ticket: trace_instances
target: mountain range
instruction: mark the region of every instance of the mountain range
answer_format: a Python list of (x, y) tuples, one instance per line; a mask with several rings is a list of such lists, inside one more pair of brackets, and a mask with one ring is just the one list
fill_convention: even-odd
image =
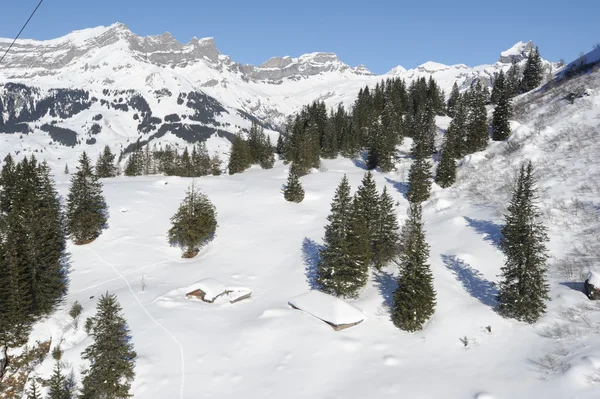
[[(523, 63), (528, 53), (535, 45), (531, 42), (520, 42), (502, 53), (495, 63), (470, 67), (464, 64), (446, 65), (429, 61), (411, 70), (398, 66), (383, 75), (375, 75), (363, 65), (352, 67), (344, 63), (333, 53), (320, 52), (305, 54), (298, 57), (274, 57), (257, 66), (239, 63), (219, 52), (213, 38), (193, 39), (186, 44), (179, 43), (170, 33), (144, 37), (136, 35), (120, 22), (107, 27), (99, 27), (73, 32), (60, 38), (44, 41), (18, 40), (8, 54), (0, 71), (0, 134), (4, 149), (19, 151), (41, 151), (66, 146), (98, 152), (105, 143), (127, 152), (139, 140), (156, 143), (169, 142), (180, 145), (208, 140), (210, 150), (227, 154), (232, 133), (246, 130), (253, 121), (262, 124), (273, 139), (279, 132), (286, 117), (312, 101), (319, 100), (331, 107), (341, 103), (350, 108), (360, 88), (391, 77), (403, 78), (409, 83), (421, 77), (433, 77), (447, 94), (455, 81), (463, 91), (477, 79), (490, 86), (494, 73), (508, 69), (513, 61)], [(558, 63), (543, 61), (549, 74), (558, 68)], [(0, 52), (5, 51), (12, 40), (0, 38)]]

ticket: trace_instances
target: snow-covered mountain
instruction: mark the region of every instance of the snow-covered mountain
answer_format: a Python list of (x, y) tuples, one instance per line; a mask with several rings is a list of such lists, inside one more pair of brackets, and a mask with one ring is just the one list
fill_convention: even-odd
[[(140, 139), (153, 142), (167, 141), (181, 144), (209, 140), (211, 150), (226, 153), (232, 133), (248, 128), (252, 121), (260, 121), (274, 138), (285, 117), (311, 101), (322, 100), (332, 107), (340, 103), (351, 106), (360, 88), (375, 84), (385, 78), (398, 77), (411, 81), (418, 78), (432, 76), (447, 93), (455, 81), (464, 89), (478, 79), (489, 85), (494, 72), (509, 68), (512, 59), (522, 62), (533, 44), (520, 42), (502, 54), (496, 63), (471, 67), (461, 64), (451, 66), (430, 62), (408, 70), (399, 65), (384, 75), (375, 75), (362, 65), (352, 67), (342, 62), (335, 54), (322, 52), (306, 54), (299, 57), (274, 57), (258, 66), (240, 64), (219, 52), (213, 38), (193, 39), (187, 44), (180, 43), (169, 33), (145, 37), (137, 36), (124, 25), (118, 24), (77, 31), (60, 38), (46, 41), (18, 40), (7, 56), (0, 72), (0, 133), (33, 133), (24, 139), (0, 137), (5, 142), (9, 142), (24, 150), (46, 150), (50, 144), (74, 146), (81, 151), (92, 146), (91, 151), (108, 143), (123, 150)], [(0, 51), (4, 51), (12, 41), (0, 38)], [(546, 61), (548, 69), (556, 65)]]

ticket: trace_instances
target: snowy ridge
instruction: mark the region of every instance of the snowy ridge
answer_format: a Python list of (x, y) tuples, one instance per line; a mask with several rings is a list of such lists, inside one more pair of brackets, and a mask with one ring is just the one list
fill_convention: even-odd
[[(410, 82), (416, 79), (433, 77), (448, 95), (455, 81), (465, 91), (477, 79), (490, 86), (494, 72), (509, 69), (510, 63), (500, 62), (471, 68), (462, 64), (448, 66), (432, 62), (407, 70), (399, 66), (384, 75), (374, 75), (363, 64), (353, 68), (342, 62), (334, 53), (316, 52), (294, 57), (274, 57), (257, 66), (240, 64), (218, 51), (214, 38), (192, 39), (186, 44), (180, 43), (169, 33), (145, 37), (137, 36), (124, 25), (118, 23), (105, 27), (99, 27), (73, 32), (60, 38), (45, 41), (19, 40), (8, 55), (0, 72), (0, 102), (9, 102), (14, 93), (10, 90), (2, 97), (3, 86), (7, 84), (22, 84), (38, 90), (39, 94), (23, 96), (17, 101), (13, 121), (23, 112), (19, 108), (32, 99), (39, 101), (52, 89), (85, 90), (89, 98), (99, 100), (81, 113), (58, 119), (47, 114), (26, 122), (31, 133), (22, 139), (1, 133), (24, 132), (25, 126), (7, 128), (0, 123), (1, 157), (8, 151), (47, 151), (45, 156), (53, 156), (72, 163), (84, 149), (97, 154), (105, 143), (124, 151), (137, 140), (149, 140), (154, 144), (168, 143), (183, 146), (199, 141), (208, 141), (210, 151), (226, 156), (232, 134), (247, 130), (253, 120), (260, 121), (275, 142), (286, 116), (298, 111), (303, 106), (316, 100), (325, 102), (328, 107), (335, 107), (340, 103), (350, 109), (359, 90), (367, 85), (373, 86), (384, 78), (397, 77)], [(147, 101), (153, 117), (163, 120), (139, 132), (139, 121), (134, 119), (139, 111), (118, 109), (123, 92), (130, 90)], [(40, 127), (51, 123), (75, 132), (77, 145), (63, 151)], [(183, 119), (181, 123), (191, 125), (192, 133), (167, 125), (157, 138), (165, 117), (174, 114)], [(93, 123), (92, 118), (99, 113), (103, 114), (102, 131), (93, 137), (87, 133)], [(195, 103), (196, 110), (189, 110), (187, 99), (180, 97), (193, 92), (204, 99)], [(520, 51), (523, 57), (528, 48), (518, 45), (509, 50), (511, 54)], [(0, 52), (9, 45), (9, 40), (0, 40)], [(0, 114), (6, 116), (8, 110), (4, 107)], [(190, 121), (189, 117), (195, 113), (196, 120)], [(545, 61), (546, 68), (555, 65)]]

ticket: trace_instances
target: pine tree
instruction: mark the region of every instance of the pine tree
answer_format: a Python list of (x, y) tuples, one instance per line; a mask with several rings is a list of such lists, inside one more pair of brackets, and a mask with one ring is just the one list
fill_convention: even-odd
[(518, 64), (513, 60), (512, 64), (508, 71), (506, 75), (506, 80), (505, 84), (507, 93), (510, 99), (511, 98), (518, 94), (519, 90), (520, 80), (520, 69)]
[(236, 173), (240, 173), (244, 171), (251, 165), (251, 161), (250, 150), (246, 141), (239, 133), (233, 139), (228, 167), (229, 174), (231, 175)]
[(448, 136), (446, 136), (446, 140), (443, 146), (440, 159), (436, 172), (435, 181), (440, 187), (445, 188), (449, 187), (455, 182), (456, 178), (456, 163), (454, 151), (452, 147), (452, 143), (448, 140)]
[(214, 176), (218, 176), (222, 174), (221, 165), (222, 167), (222, 162), (218, 155), (216, 153), (210, 160), (210, 174)]
[(350, 257), (350, 245), (348, 241), (352, 208), (352, 199), (350, 195), (351, 188), (345, 175), (336, 190), (331, 206), (331, 212), (327, 219), (329, 223), (325, 228), (324, 244), (319, 253), (319, 259), (317, 277), (317, 281), (323, 291), (330, 294), (343, 297), (351, 297), (356, 295), (358, 291), (366, 282), (366, 276), (358, 267), (355, 261)]
[(460, 101), (460, 94), (457, 83), (455, 80), (449, 98), (447, 102), (447, 115), (453, 118), (455, 117), (455, 112), (458, 101)]
[(187, 190), (185, 198), (179, 207), (177, 212), (171, 219), (172, 226), (168, 233), (168, 238), (171, 245), (178, 246), (183, 249), (183, 258), (189, 258), (194, 257), (205, 244), (213, 238), (217, 227), (217, 216), (215, 207), (210, 201), (207, 195), (203, 193), (192, 183), (191, 187)]
[(408, 183), (409, 187), (408, 191), (406, 195), (410, 203), (421, 203), (429, 198), (431, 189), (431, 166), (426, 158), (418, 157), (412, 164), (409, 171)]
[(95, 170), (96, 174), (99, 178), (106, 178), (113, 177), (117, 176), (117, 169), (115, 163), (115, 155), (111, 152), (110, 147), (106, 145), (102, 153), (99, 157), (96, 166)]
[(88, 319), (86, 324), (89, 328), (90, 334), (94, 341), (82, 354), (82, 358), (90, 362), (90, 368), (84, 371), (80, 399), (125, 399), (131, 397), (130, 390), (131, 383), (135, 376), (134, 370), (136, 357), (127, 323), (122, 314), (122, 309), (115, 295), (106, 293), (99, 299), (96, 316)]
[(290, 168), (288, 177), (287, 184), (283, 192), (285, 200), (292, 202), (299, 203), (303, 201), (305, 194), (304, 190), (302, 187), (298, 176), (293, 165)]
[(523, 77), (521, 81), (521, 92), (527, 92), (534, 89), (540, 85), (542, 81), (543, 77), (543, 64), (539, 52), (537, 47), (529, 53), (523, 72)]
[(281, 157), (282, 156), (283, 156), (285, 149), (284, 140), (284, 136), (283, 134), (279, 134), (277, 141), (275, 153)]
[(135, 150), (137, 151), (132, 152), (127, 160), (124, 172), (125, 176), (138, 176), (142, 175), (143, 171), (143, 163), (142, 154), (139, 150)]
[(378, 216), (377, 214), (375, 229), (372, 246), (373, 262), (376, 268), (380, 269), (388, 264), (394, 257), (397, 251), (399, 240), (399, 228), (393, 199), (388, 193), (385, 186), (379, 199)]
[(65, 174), (69, 174), (69, 171), (68, 164), (65, 164), (64, 173)]
[(86, 244), (96, 239), (100, 234), (107, 222), (107, 206), (102, 193), (102, 185), (97, 176), (93, 174), (89, 159), (84, 151), (79, 161), (80, 163), (77, 171), (73, 176), (71, 180), (71, 184), (67, 199), (67, 227), (76, 244)]
[(400, 270), (398, 281), (398, 287), (393, 295), (394, 301), (392, 313), (392, 320), (397, 327), (403, 330), (411, 332), (421, 330), (424, 323), (434, 314), (436, 302), (436, 294), (433, 284), (433, 277), (428, 263), (429, 255), (429, 247), (425, 240), (425, 233), (423, 227), (421, 205), (414, 203), (410, 205), (405, 228), (403, 230), (403, 241), (398, 263)]
[(509, 119), (512, 115), (512, 109), (511, 100), (504, 81), (504, 76), (501, 71), (498, 77), (497, 90), (497, 104), (495, 110), (494, 108), (492, 123), (492, 139), (496, 141), (502, 141), (507, 139), (511, 133)]
[(469, 115), (467, 121), (467, 132), (466, 149), (467, 153), (472, 153), (484, 150), (487, 147), (489, 139), (489, 134), (487, 122), (487, 111), (485, 105), (485, 96), (480, 82), (478, 81), (475, 87), (469, 95)]
[(67, 380), (65, 376), (62, 372), (62, 366), (60, 360), (56, 360), (55, 365), (52, 376), (48, 382), (49, 390), (48, 395), (46, 399), (65, 399), (68, 393), (66, 385)]
[(352, 219), (356, 219), (356, 225), (366, 229), (363, 235), (356, 235), (356, 239), (362, 239), (364, 235), (368, 244), (368, 250), (364, 253), (368, 267), (371, 259), (371, 249), (373, 245), (376, 232), (376, 225), (379, 214), (379, 197), (377, 191), (376, 184), (372, 173), (369, 170), (364, 176), (357, 190), (353, 201), (354, 205), (352, 215)]
[(467, 154), (467, 137), (468, 133), (467, 128), (467, 112), (466, 99), (461, 96), (455, 107), (455, 115), (448, 127), (446, 134), (446, 144), (451, 147), (456, 159), (461, 158)]
[[(29, 247), (28, 265), (32, 272), (32, 309), (35, 315), (39, 316), (52, 313), (67, 293), (68, 279), (68, 265), (66, 259), (66, 236), (64, 216), (54, 182), (50, 174), (50, 167), (45, 162), (34, 167), (34, 184), (31, 197), (31, 201), (27, 206), (31, 208), (27, 211), (31, 218), (27, 223), (28, 237), (30, 241)], [(28, 202), (22, 199), (22, 205)]]
[(523, 165), (505, 217), (506, 224), (502, 229), (502, 249), (506, 258), (505, 263), (501, 270), (502, 280), (499, 285), (499, 292), (497, 297), (499, 313), (505, 316), (529, 323), (535, 323), (545, 311), (549, 288), (546, 277), (546, 263), (548, 256), (545, 244), (548, 240), (545, 227), (540, 220), (541, 215), (534, 202), (536, 198), (536, 191), (532, 165), (530, 161), (527, 166)]
[(35, 378), (34, 378), (27, 392), (27, 394), (26, 399), (43, 399), (41, 392), (41, 389)]
[(192, 177), (194, 170), (194, 166), (187, 147), (185, 147), (183, 152), (179, 160), (178, 165), (178, 176), (188, 177)]

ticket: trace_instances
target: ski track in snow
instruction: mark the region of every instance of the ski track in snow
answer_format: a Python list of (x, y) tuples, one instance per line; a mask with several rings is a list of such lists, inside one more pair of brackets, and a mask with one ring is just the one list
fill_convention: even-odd
[(86, 248), (91, 252), (92, 252), (97, 259), (103, 263), (111, 267), (111, 268), (120, 278), (124, 280), (130, 292), (140, 307), (145, 313), (148, 317), (151, 320), (160, 328), (167, 333), (179, 348), (180, 352), (181, 364), (181, 376), (180, 395), (180, 399), (184, 399), (185, 373), (185, 364), (184, 351), (183, 347), (176, 337), (163, 325), (155, 319), (141, 302), (138, 297), (133, 290), (129, 282), (125, 276), (121, 273), (118, 270), (113, 264), (105, 260), (94, 250), (90, 248)]

